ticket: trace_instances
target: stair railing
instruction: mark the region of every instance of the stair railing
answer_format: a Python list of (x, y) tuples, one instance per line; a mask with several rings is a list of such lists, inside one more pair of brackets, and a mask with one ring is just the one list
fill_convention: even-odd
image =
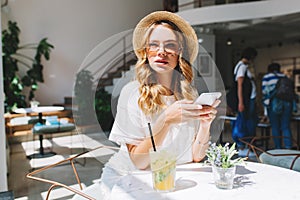
[(89, 70), (92, 74), (94, 78), (94, 81), (99, 81), (99, 79), (106, 77), (108, 73), (113, 71), (122, 66), (126, 66), (126, 63), (129, 61), (128, 58), (132, 57), (131, 53), (133, 52), (132, 41), (131, 43), (132, 34), (132, 30), (130, 30), (113, 36), (107, 40), (98, 45), (87, 57), (84, 61), (79, 70)]

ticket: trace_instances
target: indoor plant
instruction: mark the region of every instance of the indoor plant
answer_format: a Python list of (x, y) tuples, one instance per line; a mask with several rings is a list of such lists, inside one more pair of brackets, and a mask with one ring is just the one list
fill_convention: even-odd
[[(5, 104), (5, 111), (9, 112), (13, 110), (17, 107), (27, 107), (27, 100), (30, 101), (34, 98), (34, 93), (38, 87), (38, 82), (44, 82), (43, 75), (43, 70), (42, 57), (49, 61), (51, 49), (55, 47), (49, 43), (46, 38), (41, 39), (39, 43), (29, 44), (19, 46), (20, 41), (19, 38), (20, 30), (16, 22), (9, 21), (7, 29), (2, 31), (2, 46), (3, 52), (2, 56), (3, 62), (3, 78), (4, 82)], [(26, 95), (24, 93), (24, 88), (29, 87), (29, 92), (28, 99), (26, 99)], [(29, 53), (34, 53), (33, 58)]]
[(243, 162), (248, 158), (240, 158), (242, 157), (233, 158), (238, 152), (235, 148), (235, 143), (230, 147), (228, 142), (224, 146), (220, 145), (222, 144), (216, 145), (216, 143), (212, 143), (208, 149), (207, 148), (206, 154), (207, 158), (206, 163), (210, 163), (212, 166), (212, 170), (214, 178), (215, 183), (218, 188), (227, 189), (232, 189), (233, 187), (233, 180), (235, 175), (236, 165), (241, 164), (245, 163)]
[[(79, 125), (89, 125), (93, 124), (98, 123), (103, 131), (110, 131), (113, 122), (113, 118), (111, 110), (111, 95), (102, 87), (95, 87), (94, 82), (94, 78), (92, 74), (89, 70), (82, 70), (77, 73), (76, 79), (75, 90), (75, 103), (78, 107), (77, 111), (73, 112), (75, 113), (76, 123)], [(97, 122), (94, 119), (94, 112), (96, 112)]]

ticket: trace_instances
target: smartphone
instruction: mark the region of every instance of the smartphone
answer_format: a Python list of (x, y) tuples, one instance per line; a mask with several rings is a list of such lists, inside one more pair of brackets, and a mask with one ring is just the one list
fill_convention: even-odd
[(202, 105), (207, 105), (211, 106), (216, 100), (220, 98), (222, 94), (220, 93), (222, 92), (211, 92), (209, 93), (203, 93), (196, 99), (194, 103), (196, 103)]

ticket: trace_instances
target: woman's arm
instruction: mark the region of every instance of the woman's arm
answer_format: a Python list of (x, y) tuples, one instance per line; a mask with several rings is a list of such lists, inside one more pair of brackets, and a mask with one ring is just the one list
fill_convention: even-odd
[(200, 126), (198, 134), (197, 134), (193, 144), (193, 161), (195, 162), (199, 162), (203, 160), (204, 158), (209, 145), (210, 132), (209, 131), (210, 128), (209, 127), (203, 128)]
[[(210, 109), (202, 109), (201, 105), (194, 104), (193, 101), (181, 100), (183, 101), (178, 101), (173, 104), (166, 109), (163, 113), (161, 113), (155, 124), (152, 124), (152, 130), (156, 146), (160, 146), (163, 142), (165, 138), (169, 131), (169, 129), (172, 124), (176, 124), (187, 121), (193, 119), (200, 119), (202, 116), (210, 113)], [(146, 169), (149, 165), (149, 154), (148, 156), (149, 151), (152, 147), (151, 138), (145, 138), (140, 144), (136, 145), (127, 144), (127, 147), (130, 154), (131, 159), (138, 169)]]
[[(139, 145), (135, 145), (127, 144), (127, 146), (130, 156), (131, 159), (137, 168), (142, 169), (146, 169), (149, 165), (149, 160), (150, 162), (149, 155), (149, 151), (152, 147), (152, 145), (151, 138), (145, 138)], [(169, 130), (169, 123), (167, 123), (164, 117), (160, 116), (156, 124), (152, 126), (153, 138), (156, 146), (160, 146), (161, 145)]]
[(211, 123), (215, 118), (217, 111), (215, 108), (220, 104), (220, 100), (216, 100), (214, 104), (211, 106), (205, 106), (203, 109), (203, 113), (200, 117), (200, 126), (197, 134), (193, 143), (193, 161), (195, 162), (199, 162), (204, 159), (207, 150), (209, 146), (210, 132)]

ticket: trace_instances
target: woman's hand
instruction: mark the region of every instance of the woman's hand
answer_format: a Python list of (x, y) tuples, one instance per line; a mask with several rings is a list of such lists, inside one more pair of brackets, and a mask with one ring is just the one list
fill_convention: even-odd
[(201, 125), (204, 129), (204, 127), (209, 127), (214, 119), (215, 119), (217, 112), (216, 108), (220, 103), (221, 102), (220, 100), (216, 100), (212, 106), (206, 106), (205, 104), (201, 110), (202, 114), (200, 116), (200, 121)]
[(199, 162), (204, 159), (206, 150), (207, 150), (209, 142), (210, 132), (210, 127), (212, 122), (215, 118), (217, 113), (216, 107), (220, 104), (221, 100), (216, 100), (212, 106), (203, 106), (203, 109), (201, 109), (201, 115), (199, 116), (200, 122), (200, 126), (194, 142), (193, 145), (193, 161), (195, 162)]
[(180, 100), (182, 101), (177, 101), (167, 108), (163, 114), (166, 119), (166, 122), (170, 124), (174, 124), (178, 123), (185, 122), (192, 119), (199, 119), (202, 123), (207, 124), (209, 125), (213, 120), (214, 119), (217, 112), (215, 108), (219, 105), (220, 101), (221, 100), (216, 100), (214, 104), (211, 106), (203, 106), (198, 104), (194, 104), (194, 102), (193, 101), (185, 100)]

